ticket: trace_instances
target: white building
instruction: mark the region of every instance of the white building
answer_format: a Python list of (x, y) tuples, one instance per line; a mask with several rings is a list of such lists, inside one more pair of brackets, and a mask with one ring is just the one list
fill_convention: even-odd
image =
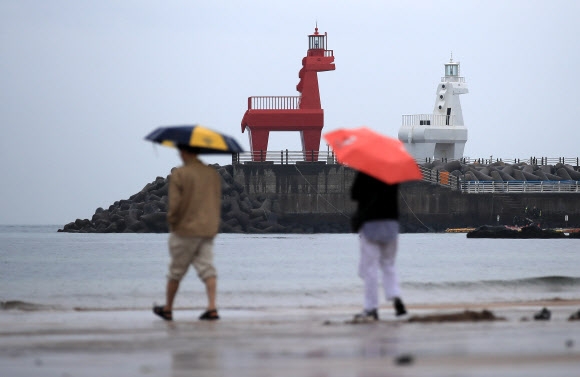
[(460, 77), (460, 62), (453, 62), (452, 56), (450, 62), (445, 64), (445, 74), (437, 88), (435, 104), (433, 114), (403, 115), (402, 126), (398, 133), (398, 139), (404, 143), (407, 151), (417, 159), (423, 161), (427, 159), (462, 159), (468, 133), (464, 123), (459, 96), (469, 92), (464, 77)]

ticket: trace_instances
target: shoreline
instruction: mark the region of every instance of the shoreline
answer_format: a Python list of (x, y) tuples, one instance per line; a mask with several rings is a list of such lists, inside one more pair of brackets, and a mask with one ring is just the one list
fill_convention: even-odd
[(479, 303), (451, 303), (421, 304), (409, 305), (409, 307), (417, 309), (432, 310), (438, 309), (442, 310), (461, 309), (467, 307), (473, 309), (495, 309), (521, 307), (544, 307), (548, 306), (561, 307), (571, 306), (572, 307), (577, 306), (580, 310), (580, 299), (567, 299), (556, 298), (552, 299), (545, 299), (535, 300), (517, 301), (513, 300), (509, 301), (495, 301)]
[[(523, 307), (529, 308), (534, 307), (576, 307), (580, 308), (580, 299), (566, 299), (557, 297), (548, 299), (510, 300), (502, 301), (464, 302), (450, 302), (420, 303), (406, 302), (406, 306), (410, 311), (417, 310), (421, 311), (448, 310), (488, 310)], [(0, 313), (40, 313), (92, 312), (111, 312), (133, 312), (150, 311), (149, 307), (144, 308), (126, 307), (77, 307), (67, 308), (56, 305), (40, 304), (17, 300), (0, 301)], [(223, 306), (219, 309), (233, 313), (242, 312), (284, 312), (309, 311), (334, 313), (342, 310), (347, 312), (360, 309), (357, 304), (339, 304), (331, 306), (323, 305), (286, 306), (282, 307), (272, 306), (247, 307), (237, 306)], [(202, 311), (204, 307), (196, 306), (177, 306), (174, 310), (175, 312)], [(389, 304), (383, 302), (379, 309), (387, 312), (391, 308)]]
[[(502, 303), (408, 305), (409, 316), (486, 309), (506, 320), (477, 322), (415, 323), (395, 317), (390, 307), (383, 305), (380, 321), (366, 324), (347, 324), (359, 308), (352, 306), (312, 308), (275, 308), (259, 310), (219, 310), (223, 320), (210, 323), (197, 320), (198, 310), (179, 310), (173, 322), (166, 322), (156, 317), (149, 311), (92, 311), (38, 312), (4, 311), (0, 313), (0, 363), (4, 376), (93, 376), (112, 375), (135, 376), (180, 376), (185, 375), (212, 376), (369, 376), (379, 375), (432, 376), (470, 375), (575, 376), (580, 367), (580, 321), (568, 321), (568, 317), (580, 309), (580, 300), (542, 300)], [(545, 306), (553, 313), (549, 321), (522, 320), (522, 315), (533, 319), (533, 314)]]

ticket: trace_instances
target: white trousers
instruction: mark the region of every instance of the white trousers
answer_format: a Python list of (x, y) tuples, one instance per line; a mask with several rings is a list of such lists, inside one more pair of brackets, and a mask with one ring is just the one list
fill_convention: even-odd
[(382, 283), (386, 299), (391, 300), (396, 297), (400, 297), (400, 289), (395, 268), (395, 261), (397, 250), (398, 236), (388, 243), (376, 243), (369, 241), (360, 231), (360, 251), (359, 276), (364, 282), (364, 310), (371, 310), (379, 307), (378, 292), (379, 269), (382, 273)]

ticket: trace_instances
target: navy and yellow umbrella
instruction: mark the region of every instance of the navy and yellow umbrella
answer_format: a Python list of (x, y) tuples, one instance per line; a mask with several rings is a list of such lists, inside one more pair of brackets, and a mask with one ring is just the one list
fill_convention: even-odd
[(167, 126), (158, 128), (145, 137), (145, 139), (165, 146), (174, 147), (181, 145), (192, 147), (199, 153), (204, 154), (230, 154), (243, 152), (243, 148), (231, 137), (220, 133), (200, 125), (182, 125), (180, 126)]

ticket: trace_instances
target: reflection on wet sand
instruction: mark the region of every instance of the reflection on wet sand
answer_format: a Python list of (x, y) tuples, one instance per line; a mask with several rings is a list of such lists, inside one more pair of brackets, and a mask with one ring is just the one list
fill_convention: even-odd
[[(551, 319), (522, 321), (521, 317), (531, 317), (539, 308), (524, 304), (490, 306), (489, 310), (505, 321), (415, 322), (387, 318), (373, 323), (348, 324), (356, 308), (352, 307), (329, 311), (324, 309), (268, 310), (246, 313), (223, 310), (223, 319), (216, 323), (207, 323), (191, 319), (168, 323), (152, 318), (150, 311), (102, 312), (24, 312), (9, 311), (0, 313), (0, 361), (2, 375), (19, 376), (37, 375), (50, 376), (76, 375), (83, 376), (120, 375), (127, 376), (263, 376), (362, 377), (385, 376), (481, 375), (572, 376), (580, 369), (580, 342), (577, 321), (568, 321), (570, 315), (578, 311), (578, 302), (550, 305)], [(410, 313), (419, 316), (439, 315), (458, 312), (453, 307), (419, 308), (410, 306)]]

